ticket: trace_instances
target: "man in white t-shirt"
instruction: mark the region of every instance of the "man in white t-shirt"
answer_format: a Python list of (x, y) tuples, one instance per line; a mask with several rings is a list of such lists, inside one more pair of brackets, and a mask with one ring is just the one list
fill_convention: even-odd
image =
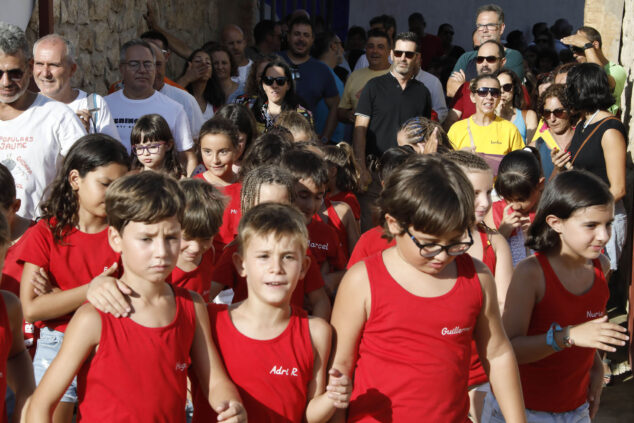
[(231, 78), (236, 82), (244, 86), (250, 69), (253, 63), (245, 54), (246, 43), (244, 33), (240, 27), (234, 24), (225, 25), (221, 35), (221, 41), (229, 50), (233, 57), (238, 67), (238, 76)]
[(120, 49), (120, 69), (124, 88), (105, 97), (118, 130), (121, 142), (130, 150), (130, 135), (136, 121), (141, 117), (148, 114), (159, 114), (166, 120), (174, 138), (175, 149), (179, 152), (181, 161), (186, 163), (186, 168), (189, 175), (197, 165), (196, 155), (193, 150), (193, 141), (188, 121), (183, 106), (155, 90), (153, 86), (155, 78), (155, 57), (151, 47), (146, 41), (137, 39), (126, 42)]
[(15, 180), (17, 196), (21, 203), (18, 215), (26, 219), (35, 219), (40, 215), (39, 206), (43, 198), (46, 188), (53, 180), (64, 156), (75, 142), (87, 132), (76, 115), (65, 105), (34, 92), (28, 91), (32, 64), (24, 32), (17, 26), (0, 22), (0, 161), (12, 174)]
[(89, 133), (103, 133), (119, 140), (119, 135), (107, 105), (102, 97), (95, 93), (89, 95), (84, 91), (71, 87), (71, 78), (78, 68), (74, 58), (74, 48), (70, 42), (58, 34), (49, 34), (36, 41), (33, 47), (33, 75), (35, 82), (43, 95), (52, 99), (63, 103), (70, 107), (79, 117)]

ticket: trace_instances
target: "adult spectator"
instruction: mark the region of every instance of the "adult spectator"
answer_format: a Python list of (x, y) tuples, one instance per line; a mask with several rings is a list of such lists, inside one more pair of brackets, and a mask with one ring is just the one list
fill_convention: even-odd
[(354, 69), (357, 61), (361, 56), (365, 54), (366, 35), (366, 31), (362, 27), (358, 26), (351, 26), (348, 31), (345, 44), (346, 58), (351, 68)]
[(438, 38), (441, 40), (443, 51), (443, 56), (455, 58), (456, 61), (465, 51), (463, 47), (453, 45), (453, 37), (455, 33), (454, 29), (452, 25), (448, 23), (444, 23), (439, 26), (437, 33)]
[(236, 97), (235, 103), (245, 105), (248, 109), (252, 108), (259, 95), (260, 89), (259, 89), (262, 73), (267, 64), (278, 59), (280, 57), (275, 54), (268, 54), (255, 60), (250, 70), (245, 87), (245, 93), (237, 98)]
[(606, 58), (602, 51), (602, 42), (600, 33), (594, 28), (587, 26), (583, 26), (574, 34), (560, 40), (565, 44), (571, 47), (575, 60), (579, 63), (594, 63), (602, 67), (607, 75), (610, 89), (615, 103), (607, 109), (613, 114), (617, 114), (620, 109), (621, 94), (624, 88), (627, 76), (625, 69), (617, 63), (611, 62)]
[[(327, 30), (317, 35), (316, 39), (313, 45), (312, 52), (313, 56), (327, 65), (333, 75), (339, 96), (342, 96), (344, 88), (344, 83), (334, 71), (335, 67), (342, 63), (344, 59), (344, 52), (343, 45), (339, 37), (332, 30)], [(317, 105), (313, 115), (314, 119), (315, 131), (319, 133), (323, 132), (329, 114), (329, 110), (323, 99)], [(340, 122), (336, 127), (330, 140), (336, 143), (344, 139), (345, 126)]]
[(202, 114), (203, 122), (213, 117), (215, 113), (225, 102), (225, 95), (218, 81), (212, 71), (212, 66), (211, 57), (208, 52), (203, 49), (196, 49), (190, 56), (183, 72), (184, 77), (178, 80), (184, 80), (188, 81), (185, 87), (188, 92), (194, 97)]
[(512, 122), (518, 129), (522, 137), (524, 144), (528, 144), (532, 139), (537, 127), (538, 121), (536, 113), (528, 108), (523, 93), (522, 85), (519, 79), (511, 69), (502, 69), (496, 74), (501, 88), (501, 98), (498, 106), (496, 110), (496, 114), (501, 117)]
[(391, 66), (389, 59), (391, 50), (388, 35), (383, 31), (379, 29), (372, 29), (368, 31), (368, 37), (365, 52), (369, 66), (356, 70), (350, 74), (346, 82), (340, 103), (338, 107), (338, 117), (341, 122), (348, 123), (354, 123), (356, 118), (354, 114), (362, 91), (368, 81), (376, 77), (384, 75), (389, 72)]
[[(393, 16), (385, 15), (381, 15), (376, 17), (375, 17), (370, 20), (370, 29), (377, 29), (382, 31), (386, 33), (388, 37), (389, 41), (389, 46), (391, 50), (394, 45), (394, 37), (396, 33), (396, 22)], [(357, 70), (368, 66), (369, 64), (367, 60), (367, 57), (361, 56), (355, 65), (353, 70)]]
[(39, 206), (46, 188), (53, 180), (62, 158), (77, 139), (86, 134), (85, 128), (73, 111), (63, 104), (40, 94), (29, 91), (28, 87), (31, 76), (30, 53), (24, 32), (17, 26), (0, 21), (0, 161), (11, 173), (15, 181), (17, 196), (21, 203), (18, 215), (24, 219), (33, 220), (39, 216)]
[(419, 11), (411, 14), (408, 18), (409, 31), (417, 34), (420, 38), (419, 45), (420, 45), (421, 69), (427, 70), (430, 63), (434, 58), (439, 57), (443, 55), (443, 49), (442, 42), (439, 37), (425, 32), (426, 26), (426, 22), (423, 15)]
[[(504, 13), (501, 7), (495, 4), (487, 4), (478, 8), (476, 18), (476, 30), (475, 37), (477, 40), (477, 45), (482, 45), (485, 41), (492, 40), (499, 42), (503, 33), (505, 28), (504, 19)], [(461, 73), (463, 78), (449, 78), (447, 85), (447, 92), (455, 92), (458, 87), (465, 81), (469, 81), (477, 75), (475, 64), (477, 53), (474, 49), (474, 51), (465, 52), (458, 60), (454, 67), (452, 76)], [(505, 54), (506, 60), (505, 66), (514, 71), (523, 81), (524, 75), (524, 64), (522, 54), (516, 50), (511, 49), (507, 49)]]
[(193, 171), (197, 163), (196, 156), (192, 149), (193, 142), (188, 121), (183, 107), (178, 103), (154, 89), (154, 84), (156, 68), (154, 52), (148, 42), (138, 39), (126, 42), (120, 49), (120, 69), (123, 82), (123, 89), (109, 95), (105, 99), (109, 106), (122, 143), (123, 143), (130, 152), (130, 135), (135, 122), (143, 115), (155, 113), (160, 115), (167, 121), (174, 138), (175, 148), (179, 153), (181, 161), (186, 163), (186, 168), (189, 175)]
[(518, 51), (523, 52), (527, 46), (524, 36), (523, 32), (520, 30), (514, 30), (509, 33), (506, 39), (505, 47), (517, 50)]
[(253, 63), (251, 59), (247, 58), (245, 54), (246, 42), (243, 30), (238, 26), (234, 24), (230, 24), (225, 26), (221, 34), (221, 40), (223, 44), (229, 51), (237, 67), (238, 75), (234, 76), (233, 80), (239, 84), (244, 86), (250, 68)]
[(279, 22), (274, 22), (271, 20), (265, 19), (256, 24), (253, 31), (254, 41), (254, 46), (250, 46), (245, 49), (247, 57), (254, 62), (261, 57), (278, 52), (280, 51), (281, 47), (282, 30)]
[(298, 16), (290, 22), (288, 36), (288, 50), (281, 55), (291, 67), (294, 82), (298, 96), (302, 99), (306, 108), (312, 112), (316, 110), (317, 103), (323, 99), (330, 110), (323, 131), (318, 134), (322, 140), (330, 140), (337, 124), (337, 108), (339, 97), (334, 78), (328, 66), (310, 56), (310, 51), (314, 41), (313, 27), (310, 20), (302, 16)]
[(435, 112), (438, 122), (443, 123), (448, 114), (448, 109), (446, 104), (446, 100), (442, 85), (439, 79), (434, 75), (424, 70), (419, 68), (415, 78), (424, 84), (429, 90), (431, 97), (432, 110)]
[(569, 49), (565, 44), (561, 42), (561, 39), (570, 35), (571, 35), (573, 28), (571, 24), (564, 18), (561, 18), (556, 20), (554, 24), (550, 27), (550, 31), (555, 39), (554, 44), (555, 49), (560, 55), (562, 51)]
[(236, 82), (235, 78), (238, 74), (238, 70), (237, 65), (230, 52), (225, 46), (217, 44), (209, 48), (206, 48), (211, 57), (212, 63), (213, 73), (218, 81), (225, 95), (225, 103), (231, 103), (238, 97), (244, 94), (244, 86), (242, 83)]
[(33, 78), (41, 93), (49, 98), (63, 103), (70, 107), (78, 116), (89, 133), (103, 133), (119, 140), (119, 135), (107, 105), (102, 97), (95, 93), (89, 95), (84, 91), (71, 87), (71, 78), (78, 68), (74, 58), (74, 48), (70, 42), (58, 34), (49, 34), (36, 41), (33, 47)]

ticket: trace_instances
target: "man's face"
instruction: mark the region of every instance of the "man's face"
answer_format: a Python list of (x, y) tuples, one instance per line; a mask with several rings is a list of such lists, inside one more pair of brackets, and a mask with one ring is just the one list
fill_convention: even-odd
[(76, 69), (76, 64), (70, 62), (66, 54), (66, 45), (60, 40), (52, 40), (39, 43), (34, 55), (33, 75), (36, 83), (41, 92), (49, 98), (58, 99), (60, 95), (70, 89), (70, 80)]
[(153, 85), (153, 89), (159, 90), (163, 87), (166, 68), (166, 60), (164, 55), (160, 47), (152, 40), (147, 40), (152, 48), (155, 55), (155, 77)]
[[(571, 48), (573, 55), (574, 59), (579, 63), (586, 63), (587, 61), (585, 54), (585, 50), (582, 48), (573, 47)], [(586, 37), (588, 36), (582, 31), (577, 31), (577, 35), (578, 34), (582, 35)]]
[(390, 53), (389, 43), (387, 39), (383, 37), (370, 37), (367, 42), (366, 47), (366, 54), (370, 67), (374, 68), (379, 67), (384, 67), (388, 63), (388, 57)]
[(479, 14), (476, 20), (477, 36), (479, 39), (479, 45), (490, 39), (500, 41), (500, 39), (505, 27), (504, 23), (499, 22), (499, 17), (497, 13), (492, 11), (486, 11)]
[[(503, 65), (503, 61), (500, 57), (499, 47), (492, 43), (488, 43), (483, 45), (478, 49), (477, 58), (481, 59), (476, 59), (476, 70), (478, 75), (483, 74), (490, 74), (497, 71), (501, 69)], [(495, 58), (495, 61), (491, 63), (492, 58)], [(485, 58), (484, 61), (480, 58)]]
[(137, 92), (152, 92), (156, 74), (155, 61), (150, 50), (143, 46), (139, 45), (134, 45), (127, 49), (125, 57), (125, 62), (121, 64), (121, 70), (123, 82), (125, 88)]
[[(392, 53), (392, 59), (394, 66), (394, 71), (404, 76), (413, 74), (414, 71), (418, 65), (419, 59), (419, 55), (416, 51), (416, 43), (411, 41), (398, 40)], [(408, 55), (412, 57), (407, 58)], [(401, 57), (398, 57), (399, 53)]]
[(16, 102), (27, 90), (31, 71), (30, 65), (21, 50), (12, 55), (8, 55), (0, 52), (0, 70), (2, 74), (0, 78), (0, 103), (9, 104)]
[(244, 56), (244, 51), (246, 44), (243, 33), (236, 29), (232, 28), (225, 31), (223, 35), (223, 42), (230, 52), (236, 61), (240, 62)]
[(296, 24), (289, 30), (288, 37), (289, 50), (294, 55), (300, 57), (308, 56), (314, 40), (311, 25), (301, 24)]

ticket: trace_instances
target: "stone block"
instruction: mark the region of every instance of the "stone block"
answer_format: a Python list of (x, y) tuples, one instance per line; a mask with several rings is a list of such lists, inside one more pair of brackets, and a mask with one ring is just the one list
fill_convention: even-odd
[(103, 21), (99, 21), (94, 24), (92, 28), (92, 32), (94, 37), (94, 49), (97, 51), (102, 52), (112, 47), (113, 33), (110, 29), (107, 23)]

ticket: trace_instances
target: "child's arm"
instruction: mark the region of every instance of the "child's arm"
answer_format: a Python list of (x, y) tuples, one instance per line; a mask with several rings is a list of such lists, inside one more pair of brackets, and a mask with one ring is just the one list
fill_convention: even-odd
[(319, 423), (326, 422), (333, 415), (337, 408), (346, 408), (349, 401), (351, 389), (351, 379), (332, 368), (330, 372), (330, 382), (326, 390), (325, 384), (326, 370), (330, 354), (332, 334), (330, 325), (324, 320), (317, 318), (310, 318), (309, 326), (314, 355), (313, 377), (308, 386), (308, 403), (305, 414), (308, 423)]
[(331, 304), (325, 289), (323, 286), (306, 294), (307, 299), (312, 311), (312, 316), (319, 317), (327, 321), (330, 319), (331, 311)]
[(512, 257), (509, 244), (503, 236), (497, 233), (496, 233), (491, 236), (491, 242), (494, 249), (496, 258), (495, 275), (494, 277), (500, 313), (504, 310), (504, 305), (510, 283), (513, 273)]
[(213, 301), (220, 292), (224, 289), (225, 289), (225, 286), (218, 282), (212, 280), (210, 289), (209, 294), (210, 302), (214, 302)]
[(7, 384), (15, 394), (15, 404), (12, 422), (19, 422), (23, 408), (27, 399), (33, 392), (35, 388), (35, 384), (31, 359), (24, 345), (23, 330), (23, 319), (19, 299), (11, 293), (6, 291), (1, 291), (7, 312), (9, 320), (12, 337), (12, 344), (9, 353), (7, 364)]
[[(335, 301), (331, 321), (335, 333), (334, 356), (332, 360), (332, 368), (337, 369), (344, 375), (351, 378), (355, 365), (359, 341), (364, 326), (370, 313), (371, 299), (370, 287), (365, 263), (361, 262), (351, 267), (345, 275), (341, 283)], [(333, 416), (333, 421), (343, 422), (345, 418), (345, 412), (339, 411)]]
[(479, 355), (503, 414), (507, 422), (526, 422), (524, 403), (521, 389), (519, 373), (513, 349), (503, 330), (498, 304), (495, 285), (491, 274), (486, 266), (478, 260), (474, 260), (482, 288), (483, 300), (483, 305), (477, 320), (474, 336), (478, 349)]
[(590, 382), (587, 399), (589, 404), (589, 410), (590, 418), (594, 419), (599, 409), (600, 399), (603, 387), (604, 377), (603, 361), (598, 351), (595, 354), (594, 362), (590, 370)]
[(193, 299), (196, 315), (196, 327), (191, 351), (192, 365), (202, 390), (207, 396), (212, 409), (218, 414), (218, 421), (230, 423), (246, 422), (246, 413), (237, 389), (228, 377), (221, 359), (211, 339), (211, 330), (206, 306), (201, 296), (194, 292), (190, 291)]
[(26, 414), (26, 422), (50, 422), (54, 409), (73, 378), (78, 372), (81, 366), (98, 344), (101, 334), (101, 316), (91, 304), (84, 304), (76, 311), (67, 328), (61, 348), (59, 352), (45, 373), (41, 381), (32, 396)]
[(346, 230), (348, 245), (348, 249), (350, 253), (358, 241), (360, 236), (360, 230), (351, 207), (347, 203), (343, 202), (334, 202), (333, 206), (335, 210)]

